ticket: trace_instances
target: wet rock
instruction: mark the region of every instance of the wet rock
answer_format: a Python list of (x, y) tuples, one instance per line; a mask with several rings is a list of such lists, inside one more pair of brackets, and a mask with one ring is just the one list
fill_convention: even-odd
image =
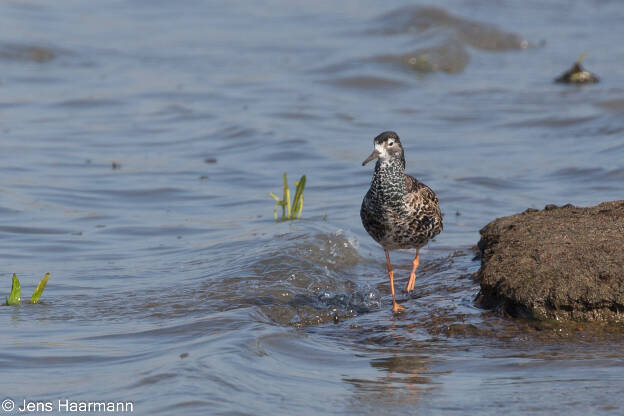
[(624, 323), (624, 201), (614, 201), (587, 208), (579, 208), (568, 204), (562, 207), (548, 205), (543, 211), (529, 210), (512, 216), (496, 219), (482, 229), (479, 247), (481, 254), (481, 267), (478, 273), (481, 288), (476, 304), (486, 308), (496, 308), (514, 317), (526, 317), (540, 319), (599, 321)]
[(463, 42), (475, 48), (493, 51), (501, 51), (517, 49), (524, 49), (528, 47), (528, 42), (523, 38), (513, 33), (506, 32), (491, 24), (479, 22), (455, 16), (440, 8), (434, 7), (427, 7), (407, 6), (386, 14), (380, 18), (383, 33), (390, 35), (412, 33), (419, 33), (440, 28), (449, 30), (456, 33)]
[(572, 68), (567, 71), (554, 80), (559, 83), (579, 84), (596, 83), (600, 80), (598, 76), (586, 70), (581, 64), (582, 60), (586, 57), (584, 53), (573, 65)]

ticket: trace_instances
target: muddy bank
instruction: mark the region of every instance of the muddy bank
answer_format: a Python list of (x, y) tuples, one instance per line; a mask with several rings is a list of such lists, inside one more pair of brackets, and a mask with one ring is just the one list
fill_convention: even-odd
[(561, 207), (550, 205), (539, 211), (530, 209), (520, 214), (497, 219), (482, 229), (479, 244), (482, 265), (478, 273), (481, 289), (476, 304), (486, 308), (497, 308), (514, 317), (519, 316), (546, 319), (624, 322), (624, 201), (614, 201), (587, 208), (580, 208), (569, 205)]

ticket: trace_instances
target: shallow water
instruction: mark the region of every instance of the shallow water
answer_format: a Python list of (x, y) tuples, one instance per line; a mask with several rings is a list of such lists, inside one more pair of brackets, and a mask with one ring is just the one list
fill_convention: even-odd
[[(53, 275), (39, 305), (1, 307), (0, 392), (16, 401), (92, 400), (133, 401), (137, 414), (413, 414), (614, 414), (624, 407), (622, 337), (575, 327), (541, 327), (507, 320), (472, 305), (479, 286), (470, 276), (480, 267), (471, 249), (479, 239), (478, 230), (493, 218), (552, 203), (586, 205), (622, 198), (624, 187), (624, 83), (623, 6), (615, 1), (498, 2), (467, 0), (441, 2), (423, 9), (399, 1), (290, 4), (277, 1), (241, 4), (145, 2), (7, 2), (0, 5), (0, 170), (0, 224), (3, 289), (8, 295), (11, 273), (17, 272), (27, 295), (47, 270)], [(358, 211), (373, 169), (361, 166), (377, 133), (396, 129), (405, 145), (408, 171), (437, 191), (445, 217), (445, 231), (421, 251), (421, 266), (414, 297), (400, 295), (407, 312), (393, 318), (383, 253), (361, 227)], [(303, 221), (275, 224), (268, 192), (279, 192), (284, 170), (292, 181), (307, 174)], [(584, 50), (589, 53), (584, 65), (602, 78), (599, 84), (576, 88), (552, 83)], [(400, 283), (408, 276), (412, 252), (392, 252)]]

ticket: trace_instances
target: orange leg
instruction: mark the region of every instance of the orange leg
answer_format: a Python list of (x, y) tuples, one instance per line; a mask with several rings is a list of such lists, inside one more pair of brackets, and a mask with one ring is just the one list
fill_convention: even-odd
[(393, 313), (397, 313), (400, 311), (404, 310), (405, 308), (400, 305), (396, 302), (395, 296), (394, 283), (394, 272), (391, 265), (390, 261), (389, 252), (386, 248), (385, 251), (387, 265), (388, 273), (390, 279), (390, 283), (393, 303)]
[(414, 290), (416, 275), (416, 271), (418, 267), (419, 263), (419, 253), (417, 249), (415, 257), (413, 261), (413, 265), (412, 272), (411, 272), (409, 280), (405, 288), (405, 292), (410, 292)]

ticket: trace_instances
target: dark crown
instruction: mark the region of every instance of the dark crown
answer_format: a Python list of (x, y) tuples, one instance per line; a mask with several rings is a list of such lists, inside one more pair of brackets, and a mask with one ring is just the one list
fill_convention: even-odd
[(393, 131), (384, 131), (377, 136), (375, 137), (374, 142), (379, 144), (389, 140), (389, 139), (393, 139), (400, 144), (400, 140), (398, 134)]

